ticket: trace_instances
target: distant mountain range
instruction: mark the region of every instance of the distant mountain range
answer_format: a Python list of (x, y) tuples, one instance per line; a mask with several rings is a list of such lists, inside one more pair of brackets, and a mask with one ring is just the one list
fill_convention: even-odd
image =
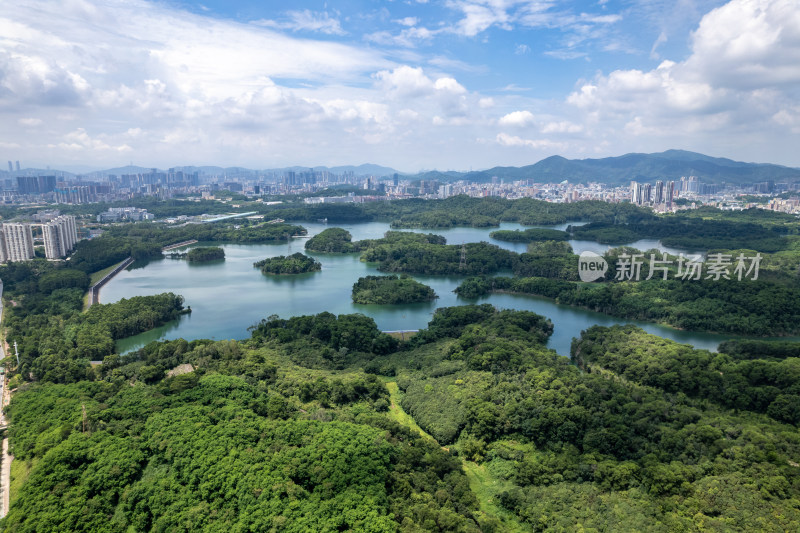
[(726, 158), (716, 158), (693, 152), (680, 150), (669, 150), (661, 153), (647, 154), (632, 153), (621, 156), (596, 159), (571, 160), (559, 156), (551, 156), (532, 165), (520, 167), (495, 167), (487, 170), (462, 173), (454, 172), (429, 172), (419, 175), (420, 179), (435, 179), (441, 181), (467, 180), (477, 182), (488, 182), (494, 177), (510, 181), (528, 179), (538, 182), (560, 182), (564, 180), (574, 183), (598, 182), (613, 185), (627, 184), (631, 181), (650, 182), (657, 180), (678, 180), (683, 176), (697, 176), (702, 182), (744, 185), (771, 180), (778, 181), (800, 181), (800, 169), (778, 165), (737, 162)]
[[(738, 162), (724, 158), (716, 158), (693, 152), (681, 150), (668, 150), (660, 153), (648, 154), (633, 153), (620, 156), (597, 159), (567, 159), (560, 156), (551, 156), (534, 164), (520, 167), (508, 167), (500, 166), (480, 171), (459, 172), (455, 171), (427, 171), (416, 174), (403, 173), (391, 168), (372, 164), (363, 164), (358, 166), (314, 167), (299, 166), (258, 170), (240, 167), (186, 166), (173, 168), (186, 172), (198, 172), (208, 175), (239, 177), (257, 173), (272, 173), (281, 174), (287, 171), (303, 172), (312, 169), (316, 171), (327, 170), (336, 174), (351, 172), (358, 176), (390, 176), (397, 173), (405, 178), (451, 182), (461, 180), (477, 182), (489, 182), (495, 177), (506, 181), (529, 180), (542, 183), (568, 181), (572, 183), (598, 182), (613, 185), (623, 185), (631, 181), (650, 182), (657, 180), (678, 180), (683, 176), (697, 176), (702, 182), (709, 183), (744, 185), (767, 181), (800, 181), (800, 169), (772, 164)], [(84, 174), (92, 179), (113, 174), (132, 174), (149, 172), (151, 168), (136, 166), (126, 166)], [(73, 173), (57, 170), (25, 169), (19, 172), (0, 171), (0, 177), (6, 178), (21, 175), (53, 174), (74, 177)]]

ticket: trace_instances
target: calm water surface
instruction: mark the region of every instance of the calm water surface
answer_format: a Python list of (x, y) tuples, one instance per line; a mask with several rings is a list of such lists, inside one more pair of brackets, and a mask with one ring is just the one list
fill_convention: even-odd
[[(329, 311), (336, 314), (357, 312), (372, 317), (381, 330), (410, 330), (425, 328), (436, 308), (477, 302), (459, 298), (452, 292), (462, 280), (463, 276), (412, 276), (434, 289), (439, 298), (431, 303), (391, 306), (354, 304), (351, 300), (352, 285), (362, 276), (379, 274), (376, 266), (360, 262), (357, 255), (311, 254), (322, 263), (322, 272), (293, 276), (265, 276), (251, 264), (264, 258), (304, 251), (305, 239), (294, 239), (290, 243), (249, 245), (223, 244), (226, 260), (198, 265), (181, 260), (163, 259), (127, 268), (101, 289), (100, 302), (107, 303), (137, 295), (150, 295), (168, 291), (183, 295), (192, 313), (164, 326), (117, 342), (121, 354), (136, 349), (152, 341), (181, 338), (241, 339), (249, 336), (248, 327), (273, 314), (286, 317)], [(568, 355), (571, 340), (590, 326), (634, 323), (651, 333), (701, 348), (716, 349), (718, 343), (732, 336), (688, 332), (642, 322), (620, 320), (607, 315), (556, 304), (548, 299), (523, 295), (493, 294), (476, 301), (490, 303), (499, 308), (530, 310), (550, 318), (554, 325), (554, 333), (547, 345), (563, 355)], [(500, 242), (488, 237), (496, 228), (453, 228), (445, 230), (414, 230), (444, 235), (450, 244), (487, 241), (520, 253), (525, 251), (526, 244)], [(350, 231), (354, 240), (381, 237), (390, 227), (385, 223), (362, 223), (340, 226)], [(569, 241), (576, 253), (591, 250), (601, 253), (610, 247), (589, 241)], [(662, 247), (658, 241), (643, 240), (630, 244), (644, 250), (654, 248), (677, 254), (680, 250)], [(331, 226), (305, 223), (309, 236), (314, 235)], [(518, 224), (502, 223), (500, 229), (525, 229)], [(558, 225), (554, 229), (564, 229), (567, 225)]]

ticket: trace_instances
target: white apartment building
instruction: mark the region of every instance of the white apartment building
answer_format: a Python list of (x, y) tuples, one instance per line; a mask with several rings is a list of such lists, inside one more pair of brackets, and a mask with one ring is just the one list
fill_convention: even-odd
[(2, 225), (2, 231), (4, 239), (4, 250), (0, 254), (0, 258), (5, 254), (4, 261), (24, 261), (32, 259), (34, 255), (33, 238), (30, 225), (19, 223), (6, 223)]
[(66, 257), (74, 247), (77, 240), (77, 235), (74, 217), (69, 215), (62, 215), (52, 220), (48, 223), (42, 225), (45, 250), (46, 259), (56, 259)]

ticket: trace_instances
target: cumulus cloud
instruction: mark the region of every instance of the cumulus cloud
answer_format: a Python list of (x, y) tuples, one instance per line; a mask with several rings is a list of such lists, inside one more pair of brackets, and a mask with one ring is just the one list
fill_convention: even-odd
[(505, 115), (498, 120), (498, 124), (505, 126), (524, 127), (533, 124), (534, 120), (534, 115), (529, 111), (523, 110), (521, 111), (515, 111)]
[(692, 56), (685, 62), (687, 71), (698, 76), (702, 76), (720, 86), (738, 89), (749, 89), (766, 86), (797, 84), (800, 80), (800, 7), (795, 0), (735, 0), (708, 13), (692, 36)]
[[(290, 11), (256, 24), (216, 19), (145, 0), (79, 0), (53, 9), (49, 0), (4, 3), (0, 9), (0, 119), (13, 126), (0, 131), (0, 148), (14, 150), (13, 158), (98, 164), (136, 159), (147, 165), (189, 163), (265, 165), (302, 164), (308, 159), (333, 165), (368, 159), (406, 169), (407, 159), (426, 166), (525, 164), (533, 154), (567, 150), (566, 156), (684, 147), (716, 154), (721, 143), (754, 161), (793, 151), (800, 130), (799, 5), (787, 0), (734, 0), (708, 13), (692, 32), (688, 57), (673, 57), (647, 68), (608, 70), (576, 83), (570, 94), (542, 101), (532, 83), (528, 89), (512, 83), (514, 78), (493, 82), (505, 88), (476, 90), (496, 67), (467, 64), (442, 47), (432, 52), (423, 45), (441, 37), (477, 36), (491, 28), (543, 28), (559, 30), (566, 38), (547, 53), (561, 58), (584, 56), (583, 44), (600, 38), (621, 19), (609, 8), (601, 13), (575, 13), (547, 0), (450, 0), (445, 3), (458, 20), (422, 27), (417, 17), (393, 18), (389, 11), (379, 13), (370, 35), (341, 37), (345, 18), (337, 12)], [(512, 61), (515, 48), (503, 44)], [(654, 53), (667, 53), (656, 43)]]
[(556, 150), (563, 149), (566, 145), (563, 143), (556, 142), (546, 139), (532, 140), (534, 139), (525, 139), (518, 136), (510, 135), (502, 132), (497, 134), (496, 138), (496, 142), (501, 145), (511, 147), (526, 147), (539, 150), (544, 149)]
[[(596, 126), (603, 124), (631, 136), (671, 139), (692, 133), (703, 133), (703, 137), (696, 138), (695, 150), (715, 146), (715, 139), (749, 131), (752, 139), (741, 146), (746, 151), (767, 150), (773, 153), (790, 140), (774, 136), (776, 125), (785, 127), (787, 132), (795, 132), (790, 109), (800, 95), (797, 85), (800, 80), (800, 5), (791, 0), (734, 0), (707, 13), (692, 34), (690, 54), (683, 62), (663, 61), (653, 70), (616, 70), (579, 84), (566, 101), (585, 113)], [(754, 153), (750, 158), (759, 159)]]

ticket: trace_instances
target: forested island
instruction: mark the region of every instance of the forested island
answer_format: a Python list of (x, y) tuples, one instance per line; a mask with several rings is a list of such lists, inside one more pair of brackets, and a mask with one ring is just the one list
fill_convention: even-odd
[(529, 228), (524, 230), (498, 230), (490, 233), (490, 237), (500, 241), (513, 242), (522, 242), (545, 241), (551, 240), (554, 241), (564, 241), (569, 239), (569, 233), (559, 230), (540, 228)]
[(185, 259), (190, 262), (205, 262), (225, 259), (225, 254), (223, 249), (219, 247), (195, 247), (184, 253), (174, 252), (169, 254), (169, 257), (176, 259)]
[(202, 262), (220, 260), (225, 258), (225, 254), (223, 249), (219, 247), (194, 247), (187, 252), (186, 259), (191, 262)]
[(313, 258), (298, 252), (287, 256), (279, 256), (262, 260), (254, 263), (253, 266), (260, 269), (263, 274), (285, 275), (289, 275), (321, 271), (322, 267), (321, 263)]
[(358, 248), (353, 244), (351, 234), (347, 231), (341, 228), (327, 228), (318, 234), (312, 237), (306, 242), (305, 247), (306, 251), (321, 253), (350, 253), (357, 252)]
[(362, 277), (353, 285), (352, 294), (353, 303), (364, 304), (397, 304), (420, 303), (430, 301), (437, 297), (433, 289), (413, 279), (409, 275), (393, 276), (368, 276)]

